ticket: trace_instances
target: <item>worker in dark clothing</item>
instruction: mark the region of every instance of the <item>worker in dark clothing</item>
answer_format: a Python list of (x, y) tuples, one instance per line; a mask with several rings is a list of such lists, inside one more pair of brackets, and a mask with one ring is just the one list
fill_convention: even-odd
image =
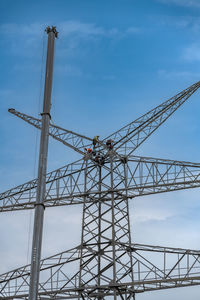
[(95, 158), (95, 160), (94, 158), (95, 162), (99, 164), (100, 160), (100, 154), (98, 153)]
[(101, 156), (100, 153), (98, 153), (95, 158), (94, 161), (100, 165), (101, 166), (103, 166), (105, 162), (105, 160), (104, 156)]
[(95, 158), (96, 154), (96, 150), (92, 150), (92, 156), (94, 156)]
[(110, 139), (106, 141), (106, 145), (110, 150), (113, 149), (113, 141), (114, 140)]
[(98, 135), (94, 137), (93, 140), (93, 144), (94, 148), (95, 148), (99, 141), (99, 136)]
[(106, 157), (102, 156), (99, 161), (99, 163), (102, 167), (103, 166), (105, 162), (105, 158)]

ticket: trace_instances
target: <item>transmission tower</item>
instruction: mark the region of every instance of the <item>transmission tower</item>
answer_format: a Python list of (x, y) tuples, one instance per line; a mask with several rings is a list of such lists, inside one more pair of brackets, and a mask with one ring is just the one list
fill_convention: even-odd
[[(32, 263), (0, 275), (0, 299), (7, 299), (103, 299), (119, 299), (124, 300), (135, 299), (137, 293), (181, 287), (200, 285), (200, 250), (194, 250), (147, 245), (132, 243), (131, 238), (129, 214), (129, 202), (136, 197), (193, 188), (200, 187), (200, 163), (195, 163), (146, 157), (134, 156), (133, 152), (178, 109), (200, 86), (200, 81), (192, 85), (129, 124), (102, 140), (87, 137), (54, 125), (50, 121), (50, 109), (45, 106), (46, 101), (50, 104), (51, 92), (51, 79), (48, 84), (49, 77), (52, 73), (53, 51), (53, 41), (57, 34), (54, 27), (47, 29), (48, 37), (47, 68), (45, 87), (48, 100), (44, 97), (44, 107), (41, 120), (12, 109), (8, 111), (41, 131), (41, 139), (40, 154), (45, 151), (44, 162), (40, 156), (38, 178), (23, 184), (0, 194), (0, 211), (4, 212), (31, 209), (35, 209), (35, 223), (34, 232), (32, 256)], [(44, 259), (40, 258), (43, 212), (45, 207), (51, 207), (77, 204), (83, 206), (81, 244), (73, 248)], [(46, 162), (48, 142), (48, 135), (79, 153), (81, 157), (79, 160), (46, 174)], [(46, 182), (42, 181), (40, 175), (41, 167)], [(39, 236), (41, 241), (36, 241)]]

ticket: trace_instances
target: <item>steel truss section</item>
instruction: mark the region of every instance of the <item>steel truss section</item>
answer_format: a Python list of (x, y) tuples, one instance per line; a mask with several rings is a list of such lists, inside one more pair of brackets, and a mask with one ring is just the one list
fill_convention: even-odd
[[(51, 136), (68, 147), (69, 147), (81, 154), (84, 154), (84, 149), (87, 148), (92, 147), (92, 139), (88, 137), (78, 134), (60, 127), (55, 125), (51, 123), (49, 127), (49, 135)], [(41, 129), (42, 124), (41, 120), (30, 116), (19, 112), (14, 109), (9, 109), (8, 111), (14, 115), (22, 119), (31, 125), (39, 129)]]
[[(131, 239), (128, 201), (135, 197), (198, 187), (200, 186), (200, 163), (195, 163), (154, 158), (134, 156), (132, 152), (136, 149), (186, 101), (200, 86), (200, 81), (191, 86), (103, 140), (97, 142), (94, 153), (89, 154), (84, 149), (92, 146), (93, 140), (87, 137), (51, 124), (49, 131), (50, 136), (83, 155), (83, 159), (51, 172), (46, 175), (46, 190), (44, 205), (48, 207), (77, 204), (83, 204), (81, 245), (77, 247), (42, 260), (40, 267), (39, 299), (111, 299), (119, 299), (123, 300), (134, 299), (136, 294), (141, 292), (195, 285), (200, 285), (200, 252), (193, 250), (132, 244)], [(37, 184), (37, 178), (0, 194), (0, 212), (34, 208)], [(28, 299), (30, 272), (30, 264), (4, 274), (0, 276), (0, 298), (7, 299)], [(41, 120), (32, 117), (11, 109), (8, 111), (41, 130)], [(112, 140), (113, 148), (109, 148), (105, 143), (108, 139)], [(97, 153), (103, 158), (103, 162), (94, 159)]]
[[(83, 284), (80, 288), (79, 279), (84, 270), (86, 265), (93, 263), (95, 264), (98, 259), (99, 252), (94, 250), (95, 244), (90, 243), (87, 247), (81, 245), (77, 247), (42, 260), (40, 268), (41, 272), (41, 277), (39, 291), (39, 299), (70, 299), (82, 297), (92, 299), (115, 294), (121, 298), (128, 299), (128, 295), (133, 297), (132, 292), (136, 293), (188, 286), (200, 284), (200, 252), (195, 250), (184, 249), (146, 245), (136, 244), (117, 243), (117, 256), (122, 256), (125, 251), (132, 260), (133, 274), (133, 280), (125, 281), (123, 270), (121, 270), (121, 279), (115, 283), (109, 280), (112, 273), (111, 266), (108, 268), (102, 267), (101, 271), (102, 283), (94, 284), (98, 280), (95, 273), (92, 281), (92, 273), (84, 274), (84, 279), (91, 282), (87, 284)], [(30, 271), (30, 264), (21, 268), (11, 271), (0, 276), (0, 299), (27, 299), (28, 294)], [(112, 254), (112, 249), (109, 249), (110, 242), (103, 242), (99, 245), (104, 251), (103, 256), (106, 260)], [(84, 261), (82, 268), (78, 271), (78, 266)]]
[(129, 155), (133, 152), (160, 126), (183, 104), (188, 100), (191, 95), (200, 87), (200, 81), (199, 81), (176, 95), (158, 106), (142, 116), (122, 128), (109, 136), (105, 139), (113, 139), (115, 142), (114, 147), (115, 145), (115, 151), (119, 154), (125, 155)]
[[(46, 188), (45, 207), (78, 204), (82, 204), (86, 202), (93, 202), (101, 200), (103, 202), (110, 199), (110, 194), (115, 190), (114, 197), (121, 197), (132, 198), (138, 196), (142, 196), (157, 193), (166, 192), (190, 188), (195, 188), (200, 186), (200, 164), (188, 162), (176, 161), (143, 157), (133, 156), (128, 156), (126, 163), (116, 158), (112, 161), (114, 181), (117, 183), (114, 190), (109, 180), (110, 172), (110, 162), (105, 162), (104, 166), (97, 166), (87, 159), (78, 161), (51, 172), (47, 174), (46, 179), (47, 184)], [(37, 183), (37, 179), (28, 182), (0, 194), (0, 212), (16, 210), (29, 209), (34, 209)], [(99, 191), (98, 182), (98, 175), (100, 168), (102, 174), (101, 183), (101, 191)], [(84, 187), (84, 177), (86, 165), (87, 165), (87, 188)], [(126, 177), (126, 187), (123, 185)]]
[[(105, 157), (107, 151), (105, 146), (106, 140), (111, 139), (113, 140), (114, 150), (116, 154), (125, 156), (129, 155), (134, 151), (160, 126), (182, 105), (188, 100), (193, 93), (195, 93), (200, 86), (200, 81), (199, 81), (158, 106), (139, 118), (109, 136), (102, 141), (99, 141), (96, 149), (102, 153)], [(82, 154), (84, 153), (84, 148), (91, 147), (92, 138), (87, 137), (51, 124), (50, 127), (49, 135), (61, 142), (65, 145)], [(35, 127), (41, 130), (41, 120), (35, 118), (25, 114), (19, 112), (14, 109), (9, 109), (9, 112), (22, 119), (26, 122)]]

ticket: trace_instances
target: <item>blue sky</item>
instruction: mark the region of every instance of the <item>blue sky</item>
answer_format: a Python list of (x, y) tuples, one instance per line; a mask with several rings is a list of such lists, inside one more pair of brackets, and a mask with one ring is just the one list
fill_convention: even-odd
[[(104, 137), (200, 79), (200, 0), (174, 0), (101, 0), (68, 0), (46, 1), (0, 0), (0, 69), (0, 111), (1, 115), (0, 124), (1, 147), (0, 152), (0, 175), (2, 192), (7, 189), (31, 179), (37, 175), (37, 160), (39, 136), (35, 129), (28, 126), (8, 113), (7, 108), (12, 107), (20, 111), (37, 116), (41, 110), (43, 91), (46, 45), (47, 41), (44, 29), (47, 25), (56, 25), (59, 32), (59, 38), (56, 42), (53, 92), (52, 103), (52, 116), (54, 123), (64, 127), (92, 137), (97, 134)], [(199, 189), (189, 191), (184, 191), (151, 197), (138, 199), (130, 203), (132, 233), (134, 242), (165, 245), (199, 249)], [(198, 92), (155, 133), (136, 153), (141, 155), (199, 162), (200, 101)], [(33, 218), (31, 212), (17, 212), (0, 215), (1, 224), (4, 229), (0, 234), (1, 248), (0, 273), (4, 272), (27, 262), (30, 255), (29, 243), (30, 239), (29, 230)], [(81, 208), (69, 208), (46, 210), (44, 237), (43, 256), (50, 255), (73, 246), (79, 243)], [(53, 170), (80, 157), (54, 141), (50, 141), (48, 169)], [(157, 292), (149, 295), (138, 295), (138, 299), (188, 299), (188, 295), (194, 299), (198, 299), (198, 287), (181, 290)], [(74, 227), (73, 238), (68, 227), (73, 223)]]

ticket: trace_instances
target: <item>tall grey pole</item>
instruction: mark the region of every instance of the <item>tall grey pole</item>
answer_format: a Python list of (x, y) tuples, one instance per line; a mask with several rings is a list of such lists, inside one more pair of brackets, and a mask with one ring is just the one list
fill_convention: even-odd
[(51, 28), (47, 26), (46, 31), (48, 35), (48, 43), (46, 65), (45, 86), (44, 93), (44, 97), (42, 117), (42, 123), (40, 143), (39, 163), (38, 168), (38, 177), (37, 192), (35, 209), (34, 222), (34, 226), (32, 247), (31, 270), (30, 279), (29, 300), (36, 300), (38, 295), (38, 289), (40, 270), (41, 249), (42, 243), (43, 224), (44, 212), (45, 207), (44, 204), (44, 200), (46, 188), (46, 177), (47, 161), (48, 151), (49, 129), (50, 115), (51, 101), (52, 83), (53, 71), (54, 49), (54, 45), (55, 37), (57, 37), (57, 33), (56, 28), (52, 26)]

